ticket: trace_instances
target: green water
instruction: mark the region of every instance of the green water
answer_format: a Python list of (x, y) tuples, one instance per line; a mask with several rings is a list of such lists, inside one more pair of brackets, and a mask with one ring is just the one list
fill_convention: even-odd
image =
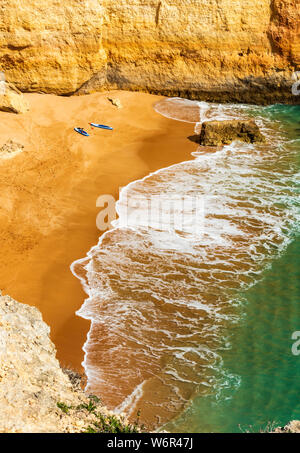
[[(292, 333), (300, 330), (300, 268), (299, 264), (300, 248), (300, 238), (296, 230), (291, 242), (280, 258), (273, 261), (272, 267), (265, 271), (261, 281), (241, 295), (245, 300), (241, 313), (241, 321), (231, 329), (230, 338), (231, 348), (223, 351), (222, 356), (223, 362), (222, 367), (226, 373), (225, 384), (220, 392), (203, 397), (196, 397), (188, 409), (175, 420), (168, 424), (165, 428), (173, 432), (241, 432), (246, 431), (257, 432), (269, 425), (281, 426), (294, 419), (300, 420), (300, 356), (294, 356), (291, 350), (293, 342)], [(264, 114), (273, 120), (280, 121), (290, 140), (297, 140), (300, 136), (300, 106), (275, 106), (264, 109)], [(300, 141), (295, 141), (289, 145), (298, 148), (300, 157)]]

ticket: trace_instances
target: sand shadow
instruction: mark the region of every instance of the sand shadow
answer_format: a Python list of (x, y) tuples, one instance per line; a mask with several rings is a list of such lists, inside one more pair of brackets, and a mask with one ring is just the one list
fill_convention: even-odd
[(199, 144), (200, 144), (200, 136), (198, 135), (194, 135), (186, 137), (189, 138), (187, 139), (194, 143)]

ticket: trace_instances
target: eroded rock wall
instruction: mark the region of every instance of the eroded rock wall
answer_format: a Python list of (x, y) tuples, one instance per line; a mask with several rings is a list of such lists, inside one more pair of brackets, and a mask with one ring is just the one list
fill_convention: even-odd
[(291, 94), (292, 73), (300, 67), (300, 0), (63, 0), (50, 0), (46, 3), (42, 0), (2, 0), (0, 7), (0, 66), (9, 81), (15, 83), (22, 91), (35, 91), (52, 92), (59, 94), (82, 93), (109, 88), (141, 90), (169, 95), (178, 95), (211, 100), (267, 102), (281, 101), (298, 102), (298, 98)]
[(102, 1), (96, 0), (1, 0), (0, 5), (0, 70), (4, 72), (7, 80), (13, 83), (23, 91), (40, 91), (48, 93), (67, 94), (72, 93), (95, 73), (105, 72), (106, 54), (102, 45), (102, 34), (103, 10)]

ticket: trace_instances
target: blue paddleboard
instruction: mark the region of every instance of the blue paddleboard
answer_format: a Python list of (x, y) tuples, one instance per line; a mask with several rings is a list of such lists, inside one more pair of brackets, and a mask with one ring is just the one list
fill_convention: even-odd
[(88, 123), (93, 127), (109, 130), (113, 130), (113, 128), (109, 126), (104, 125), (95, 123)]
[(82, 128), (74, 128), (75, 131), (80, 134), (84, 136), (89, 136), (89, 134)]

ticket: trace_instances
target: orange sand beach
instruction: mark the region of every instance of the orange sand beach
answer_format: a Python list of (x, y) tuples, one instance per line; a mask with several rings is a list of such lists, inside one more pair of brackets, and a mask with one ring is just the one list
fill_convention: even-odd
[[(99, 195), (110, 194), (118, 198), (119, 188), (160, 168), (189, 159), (197, 146), (186, 138), (193, 134), (194, 125), (161, 117), (152, 107), (161, 97), (147, 94), (115, 91), (108, 96), (120, 98), (123, 108), (118, 109), (107, 100), (108, 93), (98, 93), (77, 97), (60, 97), (53, 95), (31, 94), (24, 95), (30, 104), (30, 112), (20, 115), (0, 112), (0, 147), (11, 139), (24, 145), (24, 151), (10, 158), (0, 158), (0, 245), (1, 249), (0, 266), (0, 290), (21, 302), (38, 307), (51, 329), (51, 337), (57, 348), (57, 354), (62, 366), (81, 370), (83, 355), (82, 347), (89, 329), (89, 323), (75, 315), (86, 297), (79, 281), (71, 273), (70, 266), (73, 261), (84, 257), (89, 249), (96, 244), (101, 233), (96, 226), (96, 218), (100, 208), (95, 207)], [(93, 130), (87, 124), (92, 121), (111, 125), (115, 131)], [(73, 127), (82, 127), (92, 134), (88, 139), (73, 131)]]

